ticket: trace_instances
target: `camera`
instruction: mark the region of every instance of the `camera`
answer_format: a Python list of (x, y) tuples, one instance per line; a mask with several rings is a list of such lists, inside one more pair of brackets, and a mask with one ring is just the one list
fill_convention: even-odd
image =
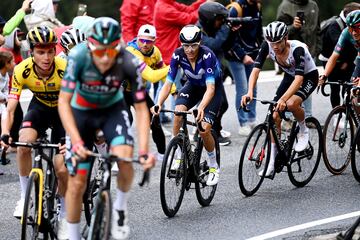
[(305, 15), (304, 11), (300, 10), (299, 9), (296, 13), (296, 15), (300, 20), (302, 24), (303, 26), (305, 22)]
[(229, 17), (225, 19), (225, 21), (230, 27), (234, 27), (238, 26), (242, 24), (247, 24), (252, 22), (256, 20), (256, 18), (248, 17)]
[(87, 5), (85, 4), (79, 4), (78, 7), (77, 16), (83, 16), (86, 12), (87, 14)]

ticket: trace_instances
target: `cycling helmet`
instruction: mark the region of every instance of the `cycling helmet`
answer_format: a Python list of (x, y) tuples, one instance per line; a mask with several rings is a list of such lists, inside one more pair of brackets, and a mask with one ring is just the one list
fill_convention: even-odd
[(287, 26), (285, 23), (278, 21), (274, 21), (267, 25), (265, 29), (265, 37), (267, 41), (272, 42), (277, 42), (283, 39), (287, 36), (288, 32)]
[(27, 35), (27, 40), (29, 43), (31, 49), (32, 49), (36, 46), (55, 46), (57, 43), (57, 37), (55, 32), (50, 28), (46, 26), (37, 26), (30, 30)]
[(196, 43), (201, 41), (201, 31), (197, 26), (193, 25), (187, 25), (183, 27), (180, 33), (180, 42), (183, 43)]
[(72, 29), (67, 29), (67, 30), (63, 32), (60, 38), (60, 43), (62, 47), (68, 51), (71, 49), (71, 45), (74, 46), (86, 40), (86, 38), (85, 34), (80, 31), (79, 29), (71, 28)]
[(109, 17), (102, 17), (95, 19), (95, 20), (89, 33), (89, 38), (88, 40), (93, 43), (95, 39), (95, 43), (100, 44), (108, 45), (113, 43), (116, 42), (116, 45), (120, 40), (120, 28), (119, 23), (115, 20)]
[(356, 10), (351, 12), (350, 12), (346, 18), (346, 25), (349, 27), (353, 27), (355, 26), (360, 27), (360, 10)]
[(206, 2), (200, 5), (198, 12), (200, 23), (207, 25), (208, 24), (213, 24), (215, 21), (216, 17), (221, 16), (223, 16), (225, 19), (228, 15), (228, 10), (221, 4), (217, 2)]

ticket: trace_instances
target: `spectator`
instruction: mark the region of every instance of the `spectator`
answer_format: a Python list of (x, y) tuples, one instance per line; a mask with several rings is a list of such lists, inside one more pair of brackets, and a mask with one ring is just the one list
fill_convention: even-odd
[[(0, 33), (4, 36), (6, 36), (12, 33), (15, 29), (20, 24), (24, 17), (27, 12), (29, 12), (30, 8), (30, 4), (32, 0), (25, 0), (22, 4), (22, 6), (10, 20), (6, 22), (5, 20), (0, 17)], [(2, 22), (4, 25), (2, 30), (1, 28)], [(1, 46), (1, 41), (0, 44)]]
[(197, 22), (198, 16), (197, 10), (201, 4), (205, 2), (205, 0), (198, 0), (189, 6), (179, 3), (174, 0), (157, 0), (155, 4), (154, 17), (154, 24), (157, 31), (157, 45), (161, 53), (162, 53), (165, 64), (169, 65), (174, 50), (180, 46), (179, 38), (174, 36), (179, 36), (181, 28), (188, 24), (193, 24)]
[[(199, 21), (197, 25), (201, 30), (203, 34), (202, 37), (202, 44), (208, 47), (213, 51), (220, 63), (224, 57), (224, 52), (234, 48), (238, 44), (233, 40), (234, 35), (229, 26), (225, 24), (225, 20), (228, 16), (228, 12), (226, 8), (221, 4), (216, 2), (206, 2), (200, 6), (198, 13), (199, 15)], [(217, 133), (218, 137), (219, 144), (224, 146), (231, 143), (230, 136), (227, 132), (222, 130), (221, 121), (223, 115), (228, 108), (228, 103), (226, 93), (222, 87), (222, 96), (223, 94), (221, 105), (219, 112), (219, 115), (216, 119), (213, 125), (213, 130)]]
[(32, 10), (31, 14), (25, 15), (24, 18), (25, 23), (28, 30), (33, 28), (37, 26), (42, 26), (44, 25), (49, 27), (52, 29), (65, 26), (56, 18), (52, 0), (33, 0), (31, 6)]
[[(13, 71), (15, 65), (13, 56), (10, 52), (2, 51), (0, 53), (0, 116), (2, 116), (4, 111), (6, 110), (6, 103), (8, 98), (9, 90), (9, 79), (10, 81), (9, 72)], [(4, 165), (10, 162), (9, 161), (6, 157), (6, 149), (4, 149), (1, 154), (1, 161), (3, 165)], [(4, 174), (0, 170), (0, 175)]]
[(137, 35), (138, 31), (143, 24), (149, 24), (153, 25), (153, 16), (155, 4), (155, 0), (124, 0), (120, 9), (121, 21), (122, 38), (125, 43), (127, 43), (134, 39)]
[[(319, 60), (321, 60), (325, 69), (326, 64), (334, 49), (343, 29), (346, 27), (346, 16), (352, 11), (360, 9), (360, 3), (352, 2), (345, 5), (343, 9), (340, 13), (338, 17), (328, 26), (326, 30), (323, 34), (322, 39), (323, 43), (322, 50), (319, 56)], [(329, 82), (336, 82), (340, 80), (345, 81), (349, 81), (354, 70), (354, 60), (357, 54), (356, 48), (352, 45), (347, 45), (337, 60), (336, 64), (332, 72), (329, 74), (328, 79)], [(331, 92), (330, 93), (330, 99), (332, 107), (340, 105), (340, 85), (330, 85)]]
[[(235, 82), (236, 88), (236, 96), (235, 101), (236, 109), (240, 108), (241, 97), (246, 94), (248, 87), (249, 77), (254, 65), (254, 60), (259, 52), (260, 45), (263, 40), (262, 27), (262, 20), (261, 7), (257, 0), (236, 0), (229, 5), (229, 17), (250, 17), (253, 19), (248, 23), (243, 23), (238, 32), (237, 40), (241, 48), (238, 54), (234, 54), (230, 51), (229, 57), (227, 58), (229, 63), (229, 68)], [(247, 105), (250, 112), (245, 112), (242, 108), (237, 112), (239, 124), (239, 135), (247, 136), (250, 133), (251, 129), (257, 125), (256, 116), (256, 101), (253, 101)], [(256, 88), (254, 88), (254, 95), (256, 98)]]
[[(277, 20), (284, 22), (288, 26), (289, 32), (289, 40), (298, 40), (305, 43), (309, 48), (310, 53), (314, 59), (319, 54), (320, 50), (320, 32), (319, 13), (319, 9), (317, 3), (313, 0), (283, 0), (281, 4), (279, 5), (277, 13)], [(305, 109), (305, 116), (308, 117), (312, 115), (312, 99), (311, 94), (308, 99), (304, 101), (303, 105)]]

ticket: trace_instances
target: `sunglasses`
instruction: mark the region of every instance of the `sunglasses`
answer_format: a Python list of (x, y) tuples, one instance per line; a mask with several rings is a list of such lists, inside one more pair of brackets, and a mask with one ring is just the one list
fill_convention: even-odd
[(143, 39), (139, 38), (138, 40), (143, 44), (150, 44), (154, 43), (155, 40), (145, 39)]
[(351, 27), (348, 27), (349, 32), (352, 33), (353, 31), (357, 33), (360, 33), (360, 26), (355, 26)]
[(190, 49), (194, 50), (198, 48), (200, 44), (199, 41), (198, 43), (194, 43), (190, 44), (183, 43), (182, 46), (184, 49), (185, 50), (190, 50)]
[(119, 51), (115, 48), (104, 48), (100, 49), (94, 48), (96, 49), (92, 49), (91, 51), (94, 55), (98, 57), (102, 57), (106, 54), (108, 57), (112, 58), (116, 57)]

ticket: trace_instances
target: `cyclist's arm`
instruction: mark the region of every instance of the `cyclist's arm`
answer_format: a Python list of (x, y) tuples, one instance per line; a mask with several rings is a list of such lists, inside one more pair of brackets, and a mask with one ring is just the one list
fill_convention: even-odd
[(291, 85), (290, 86), (280, 99), (284, 100), (285, 102), (296, 93), (301, 86), (303, 82), (304, 77), (305, 59), (305, 51), (303, 47), (298, 47), (294, 50), (293, 54), (295, 62), (295, 77)]
[(138, 135), (139, 153), (140, 154), (148, 153), (149, 151), (149, 141), (150, 123), (149, 110), (147, 106), (146, 101), (142, 101), (142, 102), (135, 103), (134, 105), (136, 112), (136, 122)]
[(253, 95), (253, 91), (257, 83), (258, 78), (261, 70), (260, 68), (254, 67), (252, 70), (252, 71), (249, 77), (249, 83), (247, 95), (251, 97), (252, 99)]
[(162, 87), (160, 91), (158, 100), (157, 105), (162, 106), (162, 105), (165, 101), (169, 95), (169, 94), (172, 87), (173, 83), (174, 82), (166, 81)]
[(339, 59), (340, 54), (334, 51), (327, 62), (325, 67), (323, 75), (328, 76), (329, 76), (335, 67), (337, 62), (338, 57)]
[(2, 118), (1, 125), (2, 129), (1, 131), (1, 135), (5, 135), (3, 134), (9, 135), (14, 121), (14, 115), (17, 105), (19, 101), (16, 99), (9, 99), (7, 104), (7, 108), (5, 112), (5, 114)]
[(204, 110), (208, 105), (212, 99), (215, 93), (215, 84), (207, 84), (206, 86), (206, 90), (202, 99), (198, 107), (198, 109)]

